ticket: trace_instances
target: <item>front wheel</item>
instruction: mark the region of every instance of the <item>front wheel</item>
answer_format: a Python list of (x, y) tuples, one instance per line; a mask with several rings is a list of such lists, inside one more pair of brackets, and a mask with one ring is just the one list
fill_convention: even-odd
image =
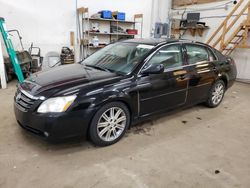
[(89, 135), (91, 140), (95, 145), (102, 146), (107, 146), (113, 144), (117, 142), (122, 138), (126, 131), (129, 125), (130, 121), (130, 114), (128, 109), (125, 104), (118, 102), (113, 102), (103, 106), (102, 108), (98, 110), (93, 119), (90, 126), (89, 131)]
[(206, 103), (208, 107), (213, 108), (217, 107), (222, 101), (224, 96), (225, 90), (225, 83), (221, 80), (217, 80), (219, 81), (216, 81), (213, 85), (210, 90), (208, 99)]

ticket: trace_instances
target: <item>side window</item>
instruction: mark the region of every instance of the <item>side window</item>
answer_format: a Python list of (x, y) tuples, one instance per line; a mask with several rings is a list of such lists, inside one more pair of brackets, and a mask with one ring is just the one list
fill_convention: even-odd
[(147, 66), (153, 64), (163, 64), (165, 68), (165, 69), (170, 68), (179, 67), (177, 66), (182, 66), (182, 56), (181, 47), (178, 43), (178, 45), (172, 45), (164, 47), (163, 47), (160, 49), (158, 51), (149, 61), (147, 65)]
[(186, 44), (187, 55), (188, 57), (188, 62), (189, 64), (193, 64), (204, 61), (209, 61), (209, 57), (207, 49), (204, 47), (196, 45)]
[(216, 58), (213, 52), (208, 48), (207, 50), (208, 52), (209, 57), (209, 61), (215, 61), (216, 59)]

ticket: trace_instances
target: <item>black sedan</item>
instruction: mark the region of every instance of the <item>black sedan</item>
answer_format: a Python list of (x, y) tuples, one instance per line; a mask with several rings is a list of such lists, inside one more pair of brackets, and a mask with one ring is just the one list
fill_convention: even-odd
[(225, 92), (234, 82), (236, 78), (236, 67), (233, 59), (223, 55), (215, 49), (202, 43), (180, 40), (134, 39), (111, 44), (90, 56), (78, 64), (59, 66), (48, 71), (36, 73), (19, 85), (15, 97), (15, 116), (21, 127), (35, 134), (50, 140), (59, 140), (74, 137), (88, 137), (95, 145), (104, 146), (113, 144), (121, 139), (130, 125), (177, 108), (191, 106), (200, 103), (204, 103), (209, 107), (217, 107), (221, 102)]

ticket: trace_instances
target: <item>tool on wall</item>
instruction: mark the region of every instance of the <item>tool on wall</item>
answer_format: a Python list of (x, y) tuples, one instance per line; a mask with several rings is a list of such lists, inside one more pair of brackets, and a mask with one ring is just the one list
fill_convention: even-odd
[(7, 30), (6, 27), (4, 18), (1, 18), (0, 16), (0, 29), (5, 45), (6, 45), (7, 51), (11, 60), (11, 62), (13, 66), (15, 73), (16, 74), (19, 81), (19, 82), (23, 82), (24, 81), (24, 77), (20, 66), (19, 64), (15, 50), (14, 50), (12, 42), (10, 38)]

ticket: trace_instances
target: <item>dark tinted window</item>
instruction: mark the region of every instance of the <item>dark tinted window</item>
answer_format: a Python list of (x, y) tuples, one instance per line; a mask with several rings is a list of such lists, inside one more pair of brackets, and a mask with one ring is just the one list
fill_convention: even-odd
[(181, 46), (176, 44), (177, 45), (172, 45), (164, 47), (158, 50), (158, 52), (149, 60), (148, 65), (153, 64), (163, 64), (165, 68), (173, 68), (175, 67), (182, 66), (182, 57)]
[(93, 54), (87, 58), (81, 63), (87, 66), (92, 66), (101, 68), (106, 69), (112, 72), (122, 73), (123, 74), (127, 74), (131, 72), (138, 64), (143, 56), (147, 54), (154, 46), (150, 45), (141, 44), (133, 43), (125, 43), (119, 42), (117, 43), (111, 44)]
[(216, 59), (216, 58), (213, 52), (208, 48), (207, 48), (209, 56), (209, 61), (215, 61)]
[(223, 60), (221, 61), (227, 60), (226, 55), (225, 57), (222, 53), (215, 49), (213, 49), (213, 51), (217, 57), (219, 61), (220, 59), (220, 61)]
[(206, 48), (201, 46), (189, 44), (186, 44), (187, 53), (188, 59), (189, 64), (193, 64), (204, 61), (209, 61), (209, 56), (208, 52)]

